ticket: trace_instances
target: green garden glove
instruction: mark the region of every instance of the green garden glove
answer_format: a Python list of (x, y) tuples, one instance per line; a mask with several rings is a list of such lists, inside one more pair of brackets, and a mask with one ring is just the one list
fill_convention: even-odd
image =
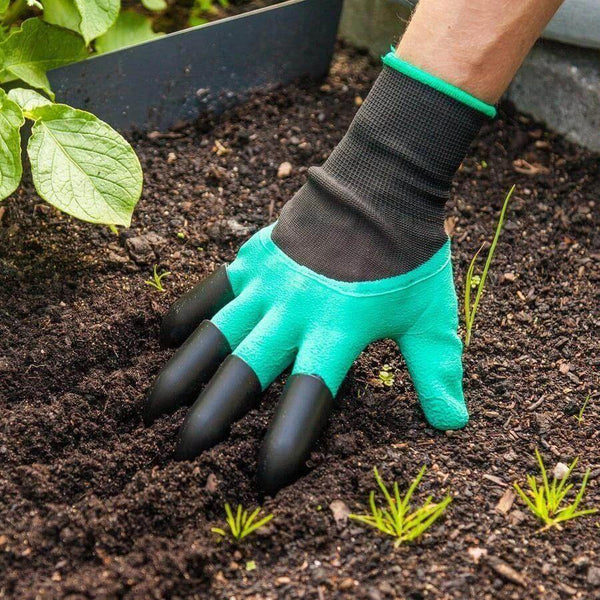
[(264, 492), (273, 493), (296, 478), (332, 411), (333, 399), (353, 361), (373, 341), (388, 337), (396, 341), (405, 359), (425, 416), (433, 427), (444, 430), (464, 427), (469, 419), (462, 391), (461, 342), (457, 334), (457, 301), (453, 282), (449, 240), (443, 229), (444, 207), (454, 174), (486, 115), (493, 116), (494, 108), (390, 55), (384, 58), (385, 67), (344, 138), (321, 168), (310, 168), (308, 182), (285, 207), (277, 223), (258, 232), (242, 246), (233, 264), (223, 267), (177, 301), (164, 319), (160, 337), (164, 346), (182, 345), (159, 375), (147, 400), (144, 417), (147, 424), (163, 413), (195, 400), (181, 428), (176, 455), (188, 460), (227, 437), (231, 424), (254, 406), (258, 396), (288, 367), (294, 366), (259, 456), (258, 481)]

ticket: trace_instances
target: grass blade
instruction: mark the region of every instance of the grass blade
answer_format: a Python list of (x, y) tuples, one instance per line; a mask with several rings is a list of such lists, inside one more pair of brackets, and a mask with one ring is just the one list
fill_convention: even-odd
[(382, 533), (396, 538), (395, 545), (418, 538), (441, 516), (450, 502), (452, 497), (446, 496), (440, 503), (433, 503), (431, 495), (420, 507), (411, 512), (409, 503), (426, 471), (425, 465), (413, 480), (404, 496), (401, 496), (397, 483), (393, 483), (393, 498), (375, 467), (374, 471), (375, 479), (386, 503), (387, 508), (377, 506), (374, 491), (369, 493), (369, 502), (370, 514), (349, 514), (351, 519), (378, 530)]
[[(491, 245), (489, 249), (480, 280), (478, 284), (476, 295), (472, 307), (470, 304), (470, 286), (473, 274), (473, 269), (469, 268), (467, 275), (469, 278), (468, 284), (465, 288), (465, 315), (469, 315), (466, 324), (467, 332), (466, 330), (465, 345), (468, 346), (470, 342), (472, 327), (474, 323), (475, 317), (483, 292), (489, 270), (495, 251), (504, 223), (507, 207), (515, 189), (515, 185), (513, 185), (506, 196), (504, 201)], [(474, 262), (481, 249), (480, 247), (471, 264), (474, 266)], [(466, 309), (466, 301), (467, 295), (469, 300), (469, 310)]]
[(464, 307), (466, 331), (467, 331), (465, 344), (468, 345), (470, 340), (470, 334), (472, 327), (473, 319), (472, 321), (471, 300), (472, 279), (476, 262), (479, 255), (483, 249), (485, 244), (482, 244), (473, 257), (468, 268), (465, 280), (464, 299)]
[[(273, 514), (268, 515), (258, 521), (255, 521), (261, 510), (260, 506), (249, 514), (248, 510), (244, 509), (242, 505), (238, 505), (235, 515), (228, 503), (225, 503), (224, 507), (226, 515), (226, 522), (229, 528), (229, 534), (235, 541), (240, 541), (256, 530), (263, 526), (273, 518)], [(225, 529), (215, 527), (210, 530), (224, 537), (228, 535)]]
[(268, 522), (272, 520), (274, 516), (273, 514), (269, 514), (255, 523), (249, 527), (245, 529), (242, 537), (246, 536), (267, 524)]
[[(574, 459), (564, 476), (559, 480), (555, 477), (549, 482), (547, 471), (540, 453), (536, 448), (535, 453), (541, 475), (542, 483), (539, 487), (533, 475), (527, 475), (527, 480), (529, 487), (529, 494), (525, 493), (515, 481), (513, 485), (519, 496), (532, 513), (544, 523), (543, 531), (551, 527), (561, 528), (559, 523), (584, 516), (597, 513), (597, 508), (577, 510), (583, 499), (591, 470), (587, 469), (578, 492), (571, 504), (565, 504), (567, 497), (574, 487), (573, 483), (567, 483), (571, 476), (574, 469), (578, 462), (578, 458)], [(532, 501), (529, 496), (533, 497)]]

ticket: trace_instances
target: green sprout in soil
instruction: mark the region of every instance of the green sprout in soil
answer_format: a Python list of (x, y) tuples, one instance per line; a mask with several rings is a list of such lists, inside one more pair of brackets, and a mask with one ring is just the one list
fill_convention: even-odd
[(149, 280), (144, 281), (144, 283), (153, 287), (160, 292), (164, 292), (165, 289), (162, 283), (162, 279), (167, 276), (171, 275), (171, 272), (165, 271), (158, 275), (157, 269), (157, 265), (154, 265), (153, 270), (153, 278)]
[(572, 483), (566, 484), (578, 461), (576, 457), (560, 480), (554, 477), (550, 484), (547, 472), (540, 454), (536, 448), (536, 455), (542, 477), (542, 484), (539, 486), (534, 475), (527, 475), (527, 481), (530, 489), (525, 493), (518, 484), (514, 482), (514, 487), (521, 498), (534, 515), (545, 524), (542, 530), (554, 527), (561, 529), (560, 523), (569, 520), (596, 513), (598, 509), (592, 509), (578, 510), (584, 495), (590, 472), (589, 468), (585, 473), (581, 486), (572, 504), (566, 504), (566, 497), (573, 487)]
[(256, 520), (261, 511), (260, 507), (256, 508), (250, 515), (247, 510), (243, 509), (242, 505), (238, 505), (235, 517), (228, 503), (225, 503), (225, 511), (227, 516), (226, 521), (229, 528), (229, 533), (225, 529), (214, 527), (211, 531), (223, 537), (230, 535), (235, 541), (240, 541), (253, 532), (264, 526), (272, 519), (274, 515), (270, 514), (258, 520)]
[[(515, 189), (514, 184), (506, 196), (504, 201), (499, 220), (496, 226), (494, 238), (489, 249), (484, 267), (481, 276), (474, 274), (475, 265), (476, 261), (484, 246), (483, 244), (478, 250), (471, 261), (467, 272), (464, 293), (464, 301), (465, 323), (466, 328), (465, 345), (468, 346), (470, 342), (475, 318), (476, 314), (483, 292), (488, 273), (493, 257), (503, 226), (506, 212), (510, 199)], [(475, 300), (471, 304), (471, 290), (476, 288)]]
[(384, 385), (388, 387), (392, 387), (394, 383), (394, 376), (391, 371), (392, 367), (388, 364), (384, 364), (378, 375), (380, 380)]
[(584, 413), (590, 400), (591, 396), (589, 393), (577, 415), (574, 415), (574, 417), (577, 421), (579, 426), (581, 426), (584, 419)]
[(375, 479), (385, 499), (387, 507), (383, 509), (375, 504), (375, 491), (370, 492), (369, 501), (371, 513), (362, 515), (354, 514), (348, 515), (353, 519), (376, 529), (385, 534), (396, 538), (395, 546), (414, 540), (423, 534), (442, 514), (452, 499), (449, 494), (439, 503), (432, 502), (432, 496), (427, 497), (423, 505), (413, 510), (410, 501), (427, 468), (423, 466), (403, 497), (400, 496), (398, 484), (394, 481), (392, 493), (388, 490), (377, 469), (374, 468)]

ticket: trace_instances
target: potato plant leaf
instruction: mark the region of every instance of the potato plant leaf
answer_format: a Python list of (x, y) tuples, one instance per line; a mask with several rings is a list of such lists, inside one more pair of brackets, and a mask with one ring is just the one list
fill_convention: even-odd
[(43, 0), (44, 11), (43, 18), (46, 22), (66, 28), (78, 33), (80, 33), (81, 16), (74, 0)]
[(125, 139), (108, 125), (90, 113), (59, 104), (36, 107), (27, 115), (35, 120), (28, 146), (28, 150), (35, 187), (42, 198), (59, 209), (79, 219), (94, 223), (129, 226), (133, 210), (141, 194), (142, 186), (142, 172), (137, 156)]
[(115, 23), (106, 33), (97, 39), (95, 45), (97, 52), (102, 53), (133, 45), (159, 37), (165, 34), (159, 33), (155, 33), (152, 29), (152, 22), (146, 17), (132, 11), (125, 11), (120, 14)]
[(33, 87), (40, 88), (51, 95), (50, 85), (45, 71), (85, 58), (86, 54), (85, 46), (83, 40), (74, 33), (47, 23), (38, 18), (33, 18), (24, 21), (20, 29), (16, 30), (0, 44), (0, 49), (3, 54), (3, 70), (2, 75), (3, 81), (10, 81), (16, 79), (21, 79)]
[(8, 92), (8, 97), (19, 105), (24, 112), (31, 111), (41, 106), (52, 104), (50, 100), (41, 94), (32, 89), (20, 88), (14, 88)]
[(1, 14), (5, 13), (8, 8), (10, 0), (0, 0), (0, 14)]
[(107, 31), (114, 23), (119, 12), (120, 0), (43, 0), (44, 8), (44, 20), (50, 23), (64, 27), (81, 34), (87, 44)]
[(8, 196), (18, 187), (22, 174), (20, 128), (25, 121), (19, 105), (9, 98), (5, 91), (0, 88), (0, 200)]
[(74, 0), (81, 15), (81, 20), (80, 31), (88, 45), (94, 39), (107, 32), (115, 22), (118, 16), (120, 8), (120, 0)]
[(167, 8), (167, 4), (166, 0), (142, 0), (142, 5), (148, 10), (156, 12), (165, 10)]

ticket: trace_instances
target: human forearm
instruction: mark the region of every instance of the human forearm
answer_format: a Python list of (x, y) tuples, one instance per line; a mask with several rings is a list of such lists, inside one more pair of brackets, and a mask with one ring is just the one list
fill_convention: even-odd
[(464, 90), (486, 102), (495, 103), (506, 89), (527, 53), (563, 0), (503, 0), (496, 2), (485, 0), (421, 0), (395, 53), (400, 58)]

